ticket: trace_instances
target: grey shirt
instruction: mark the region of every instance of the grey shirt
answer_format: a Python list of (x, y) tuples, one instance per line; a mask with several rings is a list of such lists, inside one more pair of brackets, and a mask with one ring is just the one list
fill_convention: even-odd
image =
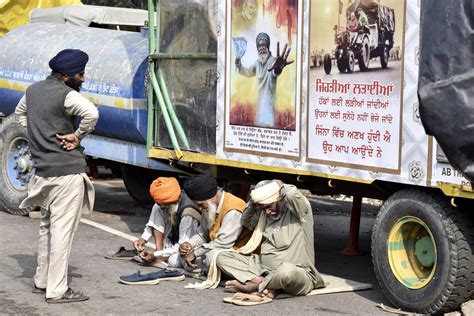
[[(76, 91), (71, 91), (66, 96), (64, 104), (66, 112), (69, 116), (81, 116), (82, 118), (78, 128), (75, 132), (76, 137), (81, 140), (84, 136), (93, 131), (99, 117), (99, 114), (97, 109), (93, 103)], [(19, 123), (23, 126), (27, 127), (27, 103), (26, 96), (23, 96), (20, 100), (15, 111), (19, 118)]]

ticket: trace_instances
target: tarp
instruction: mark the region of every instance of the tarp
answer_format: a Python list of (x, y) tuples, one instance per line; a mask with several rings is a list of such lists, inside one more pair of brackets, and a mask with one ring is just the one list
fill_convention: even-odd
[(419, 106), (421, 119), (427, 134), (434, 136), (451, 164), (460, 171), (472, 182), (474, 181), (474, 32), (473, 0), (448, 1), (444, 0), (423, 0), (421, 8), (419, 71), (419, 83), (418, 88)]
[(148, 11), (139, 9), (113, 7), (86, 5), (69, 5), (59, 7), (34, 9), (31, 11), (30, 18), (30, 23), (43, 22), (48, 22), (66, 24), (81, 26), (88, 26), (93, 22), (97, 24), (117, 25), (136, 26), (144, 26), (146, 21), (148, 21)]
[(78, 4), (82, 4), (80, 0), (0, 0), (0, 37), (9, 31), (21, 25), (27, 24), (29, 19), (29, 15), (32, 9), (37, 8), (45, 8), (59, 6)]

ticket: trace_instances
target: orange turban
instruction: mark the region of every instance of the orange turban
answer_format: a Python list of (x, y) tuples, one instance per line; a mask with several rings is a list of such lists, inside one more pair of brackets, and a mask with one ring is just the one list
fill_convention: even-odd
[(153, 199), (156, 203), (163, 204), (167, 204), (176, 202), (179, 198), (181, 191), (180, 185), (176, 179), (172, 177), (160, 177), (153, 181), (150, 187), (150, 194)]

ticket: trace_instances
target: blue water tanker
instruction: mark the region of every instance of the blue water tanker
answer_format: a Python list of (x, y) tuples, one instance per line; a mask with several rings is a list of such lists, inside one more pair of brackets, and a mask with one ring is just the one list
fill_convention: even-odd
[(147, 64), (147, 38), (140, 33), (134, 32), (126, 32), (94, 28), (80, 28), (73, 26), (50, 23), (35, 23), (16, 28), (0, 40), (0, 54), (1, 58), (0, 67), (0, 94), (1, 98), (0, 111), (6, 115), (12, 113), (28, 85), (43, 79), (52, 72), (47, 63), (56, 53), (65, 48), (78, 48), (89, 54), (90, 58), (85, 71), (86, 80), (81, 89), (81, 93), (92, 100), (99, 110), (101, 119), (95, 129), (95, 134), (121, 140), (145, 144), (147, 123), (146, 94), (144, 86), (144, 81)]
[[(0, 38), (0, 113), (7, 117), (3, 122), (0, 129), (2, 136), (0, 143), (2, 150), (0, 157), (2, 175), (0, 179), (0, 200), (6, 209), (13, 213), (21, 213), (25, 211), (18, 209), (19, 202), (25, 197), (28, 183), (34, 171), (28, 149), (28, 145), (25, 132), (12, 114), (17, 104), (29, 85), (45, 78), (52, 72), (47, 63), (58, 51), (67, 48), (78, 48), (88, 53), (90, 58), (85, 71), (86, 80), (81, 89), (81, 93), (92, 101), (99, 108), (100, 118), (93, 135), (88, 136), (82, 143), (88, 156), (98, 160), (106, 161), (106, 165), (122, 171), (128, 191), (136, 200), (146, 200), (150, 197), (135, 188), (143, 188), (142, 183), (150, 183), (150, 178), (157, 175), (150, 172), (137, 172), (137, 168), (158, 169), (162, 171), (172, 171), (167, 165), (147, 158), (146, 144), (147, 132), (147, 104), (145, 82), (148, 55), (147, 35), (139, 32), (132, 32), (74, 26), (62, 24), (39, 22), (18, 27)], [(122, 165), (129, 166), (123, 169)]]

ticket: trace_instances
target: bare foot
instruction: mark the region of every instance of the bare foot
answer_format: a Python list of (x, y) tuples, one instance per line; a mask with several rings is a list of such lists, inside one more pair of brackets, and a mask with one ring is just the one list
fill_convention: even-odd
[(227, 281), (225, 284), (225, 290), (223, 291), (231, 293), (242, 292), (242, 289), (245, 285), (236, 280), (230, 280), (232, 281)]
[(276, 298), (279, 294), (279, 291), (275, 290), (266, 289), (261, 293), (265, 296), (271, 299), (272, 299)]
[(235, 293), (237, 292), (250, 293), (258, 291), (258, 287), (261, 282), (263, 281), (263, 277), (255, 277), (255, 278), (243, 284), (236, 280), (227, 281), (225, 284), (225, 290), (226, 292)]

